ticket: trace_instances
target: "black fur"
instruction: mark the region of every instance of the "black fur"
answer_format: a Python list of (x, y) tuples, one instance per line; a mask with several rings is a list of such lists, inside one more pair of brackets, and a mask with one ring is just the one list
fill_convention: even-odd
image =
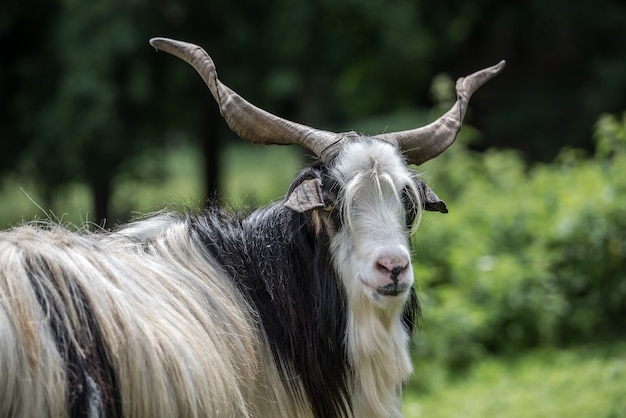
[[(46, 315), (47, 321), (56, 343), (57, 347), (65, 362), (68, 393), (67, 403), (70, 417), (89, 417), (90, 403), (96, 399), (100, 400), (97, 406), (102, 417), (122, 417), (120, 396), (115, 372), (106, 354), (106, 347), (100, 334), (98, 325), (83, 291), (67, 272), (63, 272), (68, 293), (64, 295), (64, 290), (52, 288), (46, 278), (53, 277), (47, 258), (32, 253), (29, 258), (25, 260), (30, 280), (42, 310)], [(67, 308), (81, 307), (75, 312), (85, 312), (87, 316), (81, 316), (77, 325), (77, 342), (70, 338), (66, 327), (63, 323), (61, 313), (66, 307), (56, 306), (53, 300), (63, 300)]]
[[(349, 399), (351, 376), (344, 345), (346, 329), (346, 300), (344, 292), (331, 264), (329, 250), (330, 236), (323, 230), (317, 234), (311, 213), (301, 214), (286, 208), (279, 202), (265, 208), (258, 209), (247, 217), (236, 217), (210, 207), (204, 214), (189, 216), (189, 222), (199, 235), (208, 250), (245, 295), (258, 314), (258, 318), (268, 337), (275, 358), (292, 364), (294, 376), (282, 376), (286, 384), (295, 377), (301, 378), (316, 417), (335, 417), (351, 415), (350, 406), (343, 401)], [(324, 180), (324, 196), (336, 196), (333, 183), (325, 177), (324, 168), (318, 165), (302, 171), (292, 184), (291, 190), (306, 178), (321, 176)], [(411, 334), (419, 308), (415, 293), (412, 289), (403, 319), (407, 329)], [(335, 227), (341, 227), (339, 216), (334, 216)]]

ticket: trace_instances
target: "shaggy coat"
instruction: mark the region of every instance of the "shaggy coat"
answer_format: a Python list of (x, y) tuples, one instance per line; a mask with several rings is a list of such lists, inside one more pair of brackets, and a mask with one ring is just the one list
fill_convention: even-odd
[(0, 416), (5, 417), (183, 417), (369, 417), (400, 416), (402, 386), (412, 371), (409, 352), (412, 331), (419, 310), (409, 263), (405, 286), (373, 291), (369, 274), (376, 266), (372, 257), (388, 247), (408, 254), (410, 232), (423, 207), (418, 181), (395, 148), (380, 141), (362, 140), (346, 147), (329, 168), (319, 162), (297, 174), (286, 199), (304, 182), (317, 181), (324, 201), (323, 207), (298, 211), (278, 202), (242, 218), (210, 206), (205, 212), (182, 215), (160, 214), (130, 224), (110, 233), (71, 232), (60, 226), (25, 225), (0, 234)]

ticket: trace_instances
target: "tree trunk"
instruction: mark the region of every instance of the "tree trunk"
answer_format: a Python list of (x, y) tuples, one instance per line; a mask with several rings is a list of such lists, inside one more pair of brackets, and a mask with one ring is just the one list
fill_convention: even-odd
[(205, 198), (211, 199), (219, 190), (219, 158), (220, 154), (219, 133), (218, 124), (221, 118), (217, 105), (203, 97), (204, 100), (202, 106), (203, 110), (201, 132), (201, 142), (204, 164)]
[(107, 228), (107, 222), (109, 214), (109, 204), (112, 192), (110, 179), (99, 179), (97, 182), (90, 185), (93, 194), (95, 217), (94, 222), (103, 228)]

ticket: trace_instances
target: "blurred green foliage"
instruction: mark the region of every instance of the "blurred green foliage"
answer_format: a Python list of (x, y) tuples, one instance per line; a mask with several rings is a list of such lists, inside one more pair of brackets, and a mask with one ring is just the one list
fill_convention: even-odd
[(424, 308), (423, 328), (417, 339), (417, 355), (460, 370), (477, 359), (489, 353), (515, 352), (535, 346), (556, 346), (624, 336), (626, 331), (626, 135), (626, 118), (604, 115), (596, 126), (597, 153), (590, 159), (580, 150), (564, 149), (554, 163), (527, 166), (516, 152), (508, 151), (475, 153), (458, 143), (437, 160), (424, 168), (440, 197), (447, 198), (450, 213), (444, 217), (426, 216), (415, 238), (416, 276)]
[[(137, 170), (147, 169), (158, 160), (163, 179), (159, 182), (145, 182), (128, 173), (121, 173), (113, 178), (113, 203), (110, 216), (105, 226), (110, 227), (147, 214), (165, 209), (177, 211), (194, 210), (204, 207), (201, 154), (197, 148), (185, 143), (168, 147), (155, 155), (143, 155), (131, 160)], [(302, 166), (302, 158), (298, 149), (294, 147), (268, 146), (260, 149), (258, 145), (243, 143), (239, 141), (224, 147), (220, 156), (223, 167), (219, 177), (223, 180), (220, 189), (224, 191), (217, 196), (217, 203), (238, 211), (251, 209), (279, 199), (284, 195), (294, 175)], [(50, 219), (69, 224), (79, 225), (92, 220), (93, 202), (89, 197), (89, 189), (83, 183), (73, 183), (56, 195), (52, 206), (62, 210), (55, 210), (46, 205), (37, 183), (27, 176), (12, 175), (0, 181), (0, 229), (36, 219)]]

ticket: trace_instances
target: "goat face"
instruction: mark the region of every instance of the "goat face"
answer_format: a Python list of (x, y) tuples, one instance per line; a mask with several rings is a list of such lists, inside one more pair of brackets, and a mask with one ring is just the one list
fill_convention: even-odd
[(335, 207), (341, 219), (340, 226), (331, 241), (334, 266), (345, 288), (348, 299), (353, 308), (364, 307), (371, 304), (386, 311), (398, 311), (403, 307), (413, 283), (409, 238), (412, 225), (421, 208), (416, 175), (407, 168), (403, 158), (396, 148), (384, 142), (371, 139), (365, 139), (348, 144), (337, 157), (331, 171), (331, 177), (336, 180), (339, 191)]
[(410, 253), (410, 231), (423, 206), (429, 209), (436, 204), (445, 209), (445, 204), (407, 168), (406, 162), (396, 147), (375, 138), (368, 138), (355, 135), (345, 146), (335, 159), (328, 164), (305, 170), (296, 180), (289, 192), (284, 205), (299, 212), (309, 212), (317, 234), (324, 233), (330, 240), (330, 252), (334, 268), (342, 282), (349, 300), (359, 306), (373, 305), (385, 311), (396, 311), (404, 305), (413, 283), (413, 278)]

